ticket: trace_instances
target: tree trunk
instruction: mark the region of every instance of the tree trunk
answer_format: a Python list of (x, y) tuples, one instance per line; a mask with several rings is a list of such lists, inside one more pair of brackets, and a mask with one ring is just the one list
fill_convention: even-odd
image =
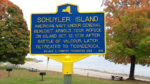
[(134, 76), (135, 66), (136, 58), (133, 54), (133, 56), (131, 56), (131, 61), (130, 72), (128, 80), (129, 79), (130, 80), (134, 80), (135, 79)]

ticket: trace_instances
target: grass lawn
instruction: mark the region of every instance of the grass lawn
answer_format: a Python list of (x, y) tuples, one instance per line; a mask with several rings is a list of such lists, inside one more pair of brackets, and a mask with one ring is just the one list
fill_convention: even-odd
[[(0, 66), (0, 84), (63, 84), (63, 77), (62, 73), (47, 71), (46, 70), (47, 75), (45, 76), (44, 77), (44, 81), (40, 81), (41, 79), (40, 75), (39, 77), (39, 72), (29, 72), (28, 70), (20, 69), (15, 69), (11, 72), (10, 77), (8, 77), (8, 73), (5, 70), (5, 68), (1, 68)], [(102, 79), (98, 78), (86, 77), (77, 75), (73, 75), (73, 83), (71, 84), (150, 84), (150, 82), (134, 81), (117, 81)]]

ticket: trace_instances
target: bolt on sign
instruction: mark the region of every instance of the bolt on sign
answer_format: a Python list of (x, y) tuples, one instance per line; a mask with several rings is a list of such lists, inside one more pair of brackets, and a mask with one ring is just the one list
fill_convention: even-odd
[(58, 10), (56, 13), (40, 13), (32, 14), (31, 17), (31, 29), (30, 34), (31, 32), (30, 45), (30, 52), (31, 54), (48, 55), (52, 55), (56, 54), (60, 55), (65, 54), (83, 54), (80, 56), (83, 56), (85, 54), (92, 54), (90, 55), (99, 54), (105, 54), (106, 50), (105, 51), (106, 47), (105, 42), (106, 41), (105, 21), (105, 16), (104, 12), (79, 12), (78, 10), (78, 6), (70, 4), (63, 4), (65, 5), (58, 6)]

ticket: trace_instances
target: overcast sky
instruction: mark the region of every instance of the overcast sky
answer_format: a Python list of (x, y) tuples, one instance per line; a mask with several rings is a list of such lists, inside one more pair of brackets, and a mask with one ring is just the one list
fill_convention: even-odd
[(22, 9), (24, 14), (24, 17), (27, 22), (29, 30), (30, 30), (30, 17), (31, 13), (48, 13), (52, 12), (52, 13), (56, 12), (57, 9), (56, 9), (58, 5), (64, 4), (65, 3), (69, 3), (74, 4), (79, 6), (79, 11), (82, 12), (92, 12), (103, 11), (103, 7), (100, 7), (102, 2), (102, 0), (9, 0), (11, 1)]

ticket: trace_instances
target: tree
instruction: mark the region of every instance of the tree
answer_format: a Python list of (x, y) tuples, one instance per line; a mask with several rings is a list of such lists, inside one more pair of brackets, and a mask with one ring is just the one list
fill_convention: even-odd
[(3, 62), (10, 62), (14, 64), (23, 64), (25, 59), (26, 54), (27, 55), (29, 48), (29, 33), (26, 22), (25, 21), (23, 18), (23, 14), (21, 10), (15, 5), (9, 1), (7, 0), (0, 0), (0, 61)]
[(105, 7), (106, 15), (107, 34), (107, 53), (105, 58), (116, 63), (127, 64), (127, 63), (131, 63), (129, 78), (130, 80), (134, 80), (135, 78), (134, 79), (135, 64), (148, 65), (150, 64), (150, 7), (149, 0), (106, 0), (105, 4), (106, 8)]

